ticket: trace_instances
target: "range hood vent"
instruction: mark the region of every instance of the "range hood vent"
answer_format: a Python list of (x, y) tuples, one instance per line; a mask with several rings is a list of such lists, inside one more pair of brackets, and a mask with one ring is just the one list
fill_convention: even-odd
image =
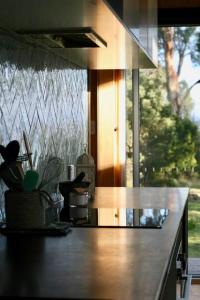
[(48, 31), (50, 30), (44, 31), (18, 31), (17, 33), (26, 37), (36, 40), (41, 43), (50, 48), (88, 48), (107, 47), (107, 43), (94, 31), (89, 27), (85, 27), (83, 28), (69, 28), (57, 31)]

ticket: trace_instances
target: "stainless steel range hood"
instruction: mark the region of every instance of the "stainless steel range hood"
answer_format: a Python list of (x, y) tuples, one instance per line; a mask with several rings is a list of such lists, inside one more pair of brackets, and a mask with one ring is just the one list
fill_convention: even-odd
[[(155, 67), (148, 55), (142, 47), (137, 39), (121, 21), (104, 0), (33, 0), (2, 0), (0, 3), (0, 26), (1, 28), (10, 30), (34, 42), (39, 43), (49, 48), (54, 48), (53, 51), (79, 65), (91, 69), (120, 69), (137, 68), (142, 66), (149, 67)], [(81, 46), (81, 39), (83, 43)]]
[(83, 27), (81, 28), (69, 28), (57, 31), (47, 31), (49, 30), (43, 31), (19, 31), (18, 33), (26, 38), (30, 38), (45, 45), (50, 48), (56, 49), (61, 48), (95, 48), (99, 47), (102, 48), (107, 47), (107, 43), (93, 30), (89, 27)]

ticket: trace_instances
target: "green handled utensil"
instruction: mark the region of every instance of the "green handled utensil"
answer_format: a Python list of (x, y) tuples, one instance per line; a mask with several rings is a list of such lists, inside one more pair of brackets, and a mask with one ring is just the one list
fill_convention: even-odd
[(25, 192), (29, 192), (33, 191), (36, 187), (38, 182), (39, 176), (38, 172), (37, 172), (33, 170), (28, 170), (25, 175), (22, 183), (23, 189)]

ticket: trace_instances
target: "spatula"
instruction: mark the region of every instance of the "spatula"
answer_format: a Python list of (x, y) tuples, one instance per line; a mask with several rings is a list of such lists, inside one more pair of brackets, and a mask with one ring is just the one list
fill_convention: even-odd
[(23, 177), (19, 171), (18, 167), (16, 166), (16, 162), (10, 162), (12, 163), (4, 162), (0, 165), (0, 176), (3, 180), (9, 189), (14, 190), (22, 190), (22, 183)]
[(36, 187), (38, 182), (39, 176), (38, 172), (37, 172), (33, 170), (28, 170), (25, 175), (22, 183), (23, 190), (26, 192), (30, 192), (34, 190)]
[(14, 141), (9, 142), (7, 146), (5, 147), (2, 145), (0, 145), (0, 152), (3, 158), (6, 162), (16, 161), (17, 158), (19, 153), (20, 145), (19, 147), (19, 142), (16, 140), (12, 140)]

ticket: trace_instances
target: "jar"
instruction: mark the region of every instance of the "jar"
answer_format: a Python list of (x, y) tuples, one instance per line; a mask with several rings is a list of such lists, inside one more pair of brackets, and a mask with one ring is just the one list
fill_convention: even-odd
[(84, 181), (89, 181), (90, 183), (90, 187), (89, 185), (88, 192), (89, 198), (93, 198), (94, 197), (95, 187), (95, 167), (94, 160), (92, 156), (86, 153), (86, 148), (85, 146), (84, 153), (77, 158), (76, 167), (76, 173), (77, 175), (81, 173), (79, 172), (84, 172), (85, 174)]

